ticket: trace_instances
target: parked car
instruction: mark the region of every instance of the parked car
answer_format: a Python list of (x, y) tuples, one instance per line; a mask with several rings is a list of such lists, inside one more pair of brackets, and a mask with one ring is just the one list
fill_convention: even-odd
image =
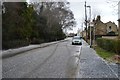
[(82, 45), (82, 38), (79, 36), (74, 36), (72, 40), (72, 45), (79, 44), (77, 45)]

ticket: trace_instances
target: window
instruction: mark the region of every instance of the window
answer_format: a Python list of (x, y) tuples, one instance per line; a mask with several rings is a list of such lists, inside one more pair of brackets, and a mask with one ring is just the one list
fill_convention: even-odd
[(111, 26), (109, 26), (110, 31), (111, 30)]

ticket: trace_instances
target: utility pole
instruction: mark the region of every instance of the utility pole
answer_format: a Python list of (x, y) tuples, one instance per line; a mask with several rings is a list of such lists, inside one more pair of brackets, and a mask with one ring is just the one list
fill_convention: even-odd
[(83, 37), (83, 22), (81, 26), (82, 28), (82, 39)]
[(92, 40), (91, 27), (92, 27), (91, 24), (91, 6), (85, 6), (89, 8), (89, 22), (90, 34), (90, 49), (92, 46)]
[(87, 16), (86, 5), (86, 0), (85, 2), (85, 20), (86, 32), (86, 42), (87, 40)]
[(95, 46), (95, 22), (93, 25), (94, 25), (94, 41), (93, 39), (94, 42), (93, 42)]
[(118, 28), (119, 26), (118, 33), (118, 37), (120, 40), (120, 0), (118, 3)]
[[(92, 47), (92, 34), (91, 31), (92, 33), (91, 27), (93, 26), (90, 25), (90, 47)], [(89, 7), (90, 9), (90, 23), (91, 25), (91, 6)]]

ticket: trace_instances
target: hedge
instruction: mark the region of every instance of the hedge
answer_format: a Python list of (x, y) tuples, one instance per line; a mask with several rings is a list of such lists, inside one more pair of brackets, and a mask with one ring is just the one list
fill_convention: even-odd
[(15, 41), (12, 40), (10, 41), (2, 41), (2, 49), (6, 49), (17, 48), (25, 46), (27, 46), (31, 43), (29, 41), (25, 40), (13, 40)]
[(40, 44), (45, 42), (45, 40), (43, 39), (34, 38), (31, 42), (31, 44)]
[(120, 40), (116, 40), (108, 39), (98, 38), (97, 41), (97, 45), (102, 48), (108, 51), (113, 52), (114, 52), (120, 55)]

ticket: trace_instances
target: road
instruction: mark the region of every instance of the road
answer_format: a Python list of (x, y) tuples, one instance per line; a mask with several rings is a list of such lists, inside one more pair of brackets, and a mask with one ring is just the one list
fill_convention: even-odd
[(117, 76), (113, 69), (112, 69), (99, 57), (98, 56), (93, 49), (89, 48), (89, 46), (84, 40), (82, 46), (78, 45), (71, 45), (71, 38), (70, 38), (66, 41), (55, 44), (42, 48), (40, 48), (25, 52), (8, 58), (3, 59), (2, 62), (2, 71), (3, 69), (2, 77), (5, 78), (116, 78)]

